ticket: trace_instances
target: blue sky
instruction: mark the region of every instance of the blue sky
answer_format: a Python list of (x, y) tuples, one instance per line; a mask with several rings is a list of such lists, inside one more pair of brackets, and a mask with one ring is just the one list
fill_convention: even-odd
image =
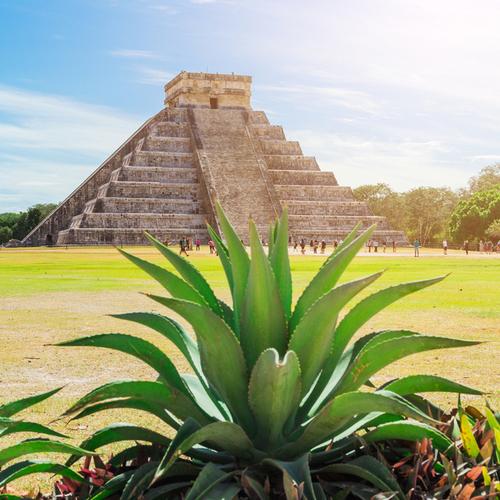
[(145, 120), (163, 106), (163, 84), (181, 70), (240, 73), (253, 75), (253, 108), (266, 111), (271, 122), (283, 125), (288, 138), (300, 141), (305, 154), (315, 155), (323, 169), (334, 171), (340, 183), (353, 186), (385, 181), (399, 191), (420, 185), (460, 187), (482, 167), (500, 160), (500, 7), (497, 1), (433, 0), (311, 0), (307, 1), (215, 0), (0, 0), (0, 212), (24, 209), (35, 203), (61, 201)]

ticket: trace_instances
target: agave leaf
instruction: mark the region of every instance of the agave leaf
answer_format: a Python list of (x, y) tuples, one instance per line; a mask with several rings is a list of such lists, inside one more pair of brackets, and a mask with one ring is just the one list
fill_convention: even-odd
[(66, 438), (67, 436), (51, 429), (48, 427), (38, 423), (22, 421), (14, 421), (4, 417), (0, 417), (0, 437), (4, 437), (10, 434), (19, 433), (35, 433), (49, 435), (57, 437)]
[(180, 456), (188, 451), (195, 445), (206, 442), (211, 446), (214, 446), (227, 452), (236, 457), (249, 460), (255, 457), (257, 453), (252, 442), (241, 427), (231, 422), (216, 422), (200, 428), (196, 422), (187, 420), (183, 426), (179, 431), (180, 436), (175, 438), (161, 462), (155, 475), (155, 481), (162, 477)]
[(46, 473), (54, 474), (68, 478), (78, 482), (84, 482), (85, 480), (81, 475), (69, 468), (61, 464), (45, 461), (31, 460), (33, 461), (24, 461), (16, 463), (0, 471), (0, 488), (15, 480), (31, 474)]
[(158, 332), (173, 343), (180, 351), (200, 378), (204, 378), (202, 372), (200, 363), (198, 347), (196, 343), (182, 327), (176, 321), (156, 313), (150, 313), (141, 312), (137, 313), (129, 313), (112, 315), (112, 317), (129, 321), (135, 322), (150, 328)]
[(233, 294), (234, 284), (233, 279), (231, 262), (229, 258), (229, 253), (227, 248), (218, 235), (214, 229), (207, 223), (207, 228), (208, 232), (216, 247), (217, 253), (223, 267), (229, 287)]
[(432, 439), (433, 445), (440, 451), (448, 456), (453, 456), (453, 442), (444, 434), (435, 428), (424, 423), (404, 421), (394, 422), (381, 425), (375, 429), (363, 435), (363, 439), (368, 442), (372, 442), (390, 440), (418, 441), (427, 438)]
[[(92, 436), (81, 443), (81, 448), (94, 451), (104, 446), (118, 442), (125, 441), (141, 441), (148, 442), (166, 447), (170, 444), (171, 440), (161, 434), (146, 428), (124, 423), (118, 423), (106, 427), (96, 432)], [(76, 462), (78, 457), (72, 456), (65, 464), (69, 466)]]
[(144, 490), (147, 490), (154, 475), (158, 462), (148, 462), (136, 468), (134, 472), (129, 478), (124, 488), (120, 497), (120, 500), (135, 500), (143, 497)]
[(357, 389), (373, 375), (380, 370), (393, 362), (409, 355), (435, 349), (461, 347), (478, 344), (479, 342), (420, 335), (415, 335), (391, 339), (386, 341), (373, 344), (369, 341), (362, 350), (358, 354), (335, 392), (338, 393), (350, 391)]
[[(486, 409), (485, 407), (485, 413), (488, 424), (491, 430), (495, 430), (495, 429), (500, 432), (500, 424), (491, 409), (487, 407)], [(499, 448), (500, 447), (500, 443), (498, 443)]]
[(283, 439), (283, 430), (288, 418), (295, 412), (300, 402), (301, 388), (301, 375), (299, 361), (296, 354), (292, 351), (288, 351), (282, 362), (276, 349), (268, 349), (261, 354), (254, 366), (249, 385), (249, 402), (257, 424), (257, 442), (259, 447), (263, 449), (271, 449)]
[(163, 500), (170, 497), (170, 495), (166, 495), (185, 487), (190, 486), (190, 482), (177, 482), (168, 484), (155, 488), (149, 489), (143, 496), (143, 500)]
[(253, 424), (246, 398), (241, 396), (247, 393), (247, 368), (241, 347), (234, 333), (224, 321), (209, 309), (190, 302), (175, 299), (152, 296), (151, 297), (179, 314), (191, 324), (197, 337), (203, 371), (212, 386), (226, 403), (233, 414), (246, 429), (251, 429)]
[(179, 424), (172, 418), (161, 404), (157, 404), (153, 402), (144, 400), (139, 398), (127, 398), (101, 402), (84, 408), (81, 412), (71, 418), (71, 421), (80, 419), (92, 415), (101, 411), (106, 411), (112, 409), (133, 409), (146, 412), (157, 417), (166, 423), (174, 429), (178, 428)]
[(250, 266), (250, 260), (245, 248), (226, 216), (219, 203), (217, 203), (216, 208), (217, 214), (219, 218), (219, 222), (225, 237), (227, 246), (228, 254), (231, 266), (231, 272), (233, 287), (233, 307), (235, 318), (236, 334), (239, 335), (239, 320), (244, 300)]
[(82, 448), (58, 441), (53, 441), (46, 439), (32, 439), (30, 440), (26, 440), (0, 450), (0, 466), (1, 466), (10, 461), (29, 454), (48, 453), (62, 453), (75, 454), (80, 456), (92, 454), (92, 452)]
[(460, 426), (462, 442), (466, 452), (468, 456), (474, 459), (477, 458), (480, 453), (480, 449), (478, 444), (474, 436), (472, 426), (466, 414), (462, 414), (460, 421)]
[(186, 495), (185, 500), (231, 500), (237, 492), (233, 493), (234, 490), (231, 491), (232, 496), (230, 496), (217, 494), (217, 496), (213, 497), (214, 490), (217, 486), (227, 479), (233, 476), (234, 472), (225, 473), (212, 463), (208, 463), (201, 471), (192, 487)]
[[(364, 336), (358, 340), (344, 352), (335, 367), (333, 373), (329, 375), (329, 371), (324, 369), (310, 394), (302, 407), (299, 415), (302, 417), (307, 414), (314, 415), (319, 408), (329, 401), (334, 394), (338, 392), (336, 389), (340, 382), (346, 375), (353, 365), (353, 361), (362, 349), (370, 342), (375, 345), (390, 339), (419, 335), (413, 332), (405, 331), (383, 331), (379, 332), (373, 332)], [(329, 358), (325, 364), (329, 363)]]
[(423, 289), (436, 283), (444, 279), (447, 276), (441, 276), (436, 278), (400, 284), (380, 290), (362, 300), (348, 312), (339, 324), (336, 330), (333, 347), (333, 354), (330, 365), (335, 366), (343, 351), (351, 339), (358, 329), (376, 314), (394, 302), (410, 294)]
[(332, 258), (327, 262), (323, 266), (307, 286), (298, 300), (290, 320), (289, 331), (293, 331), (300, 320), (307, 310), (322, 296), (333, 288), (346, 268), (366, 241), (367, 241), (375, 229), (376, 225), (373, 225), (341, 250), (333, 254)]
[(346, 247), (358, 236), (358, 232), (362, 226), (362, 221), (356, 223), (352, 230), (350, 232), (331, 254), (328, 257), (323, 264), (324, 265), (332, 259), (334, 255), (342, 250)]
[(202, 295), (209, 306), (215, 313), (221, 315), (222, 313), (218, 300), (209, 284), (199, 270), (186, 259), (159, 241), (147, 232), (145, 234), (149, 240), (175, 268), (184, 279), (186, 281)]
[(230, 420), (228, 413), (220, 404), (212, 390), (204, 385), (197, 376), (189, 374), (181, 374), (182, 378), (189, 389), (195, 400), (204, 410), (208, 414), (219, 420)]
[(153, 344), (140, 338), (124, 334), (101, 334), (93, 336), (79, 338), (72, 340), (59, 343), (58, 346), (77, 346), (98, 347), (116, 350), (130, 355), (139, 359), (157, 371), (158, 373), (170, 388), (178, 390), (189, 397), (191, 396), (172, 361), (157, 347)]
[(481, 391), (477, 390), (442, 377), (430, 375), (413, 375), (394, 380), (386, 384), (382, 388), (391, 391), (403, 396), (411, 394), (426, 392), (450, 392), (466, 394), (482, 395)]
[(0, 417), (10, 417), (28, 408), (45, 400), (60, 391), (63, 387), (59, 387), (59, 388), (40, 394), (10, 402), (0, 406)]
[(271, 241), (269, 248), (269, 254), (271, 266), (277, 282), (286, 320), (289, 320), (291, 313), (292, 291), (292, 281), (289, 258), (288, 251), (288, 209), (284, 206), (280, 221), (276, 222), (275, 231), (275, 239), (274, 244), (271, 248)]
[(341, 285), (328, 292), (314, 303), (311, 307), (301, 318), (291, 337), (288, 348), (296, 352), (299, 358), (302, 372), (302, 393), (307, 394), (329, 355), (338, 315), (347, 302), (360, 291), (378, 278), (382, 273), (375, 274)]
[(125, 257), (144, 271), (157, 281), (161, 285), (174, 297), (185, 300), (188, 300), (206, 306), (207, 303), (202, 295), (188, 283), (170, 271), (126, 252), (124, 250), (117, 248)]
[(281, 470), (283, 474), (283, 481), (287, 500), (294, 500), (299, 498), (297, 492), (298, 488), (303, 486), (304, 497), (308, 500), (316, 500), (316, 497), (312, 483), (311, 474), (309, 468), (309, 457), (307, 452), (295, 460), (291, 461), (286, 461), (269, 458), (264, 459), (262, 463)]
[(133, 475), (134, 471), (132, 470), (114, 476), (107, 481), (95, 495), (92, 495), (89, 500), (103, 500), (108, 497), (117, 492), (122, 490), (124, 486), (127, 482), (129, 478)]
[(320, 473), (346, 474), (360, 478), (370, 483), (382, 492), (394, 491), (397, 492), (397, 498), (404, 500), (406, 497), (395, 478), (389, 469), (378, 460), (371, 456), (367, 455), (355, 459), (347, 463), (333, 464), (327, 466), (317, 471)]
[(240, 339), (249, 368), (253, 366), (261, 352), (268, 348), (275, 348), (282, 356), (286, 350), (287, 339), (286, 322), (283, 308), (277, 283), (272, 270), (261, 243), (254, 223), (251, 220), (249, 229), (252, 258), (248, 275), (248, 282), (241, 312)]
[(119, 381), (106, 384), (99, 387), (90, 392), (78, 401), (63, 414), (70, 415), (79, 411), (90, 405), (111, 399), (122, 398), (131, 398), (138, 399), (155, 404), (161, 405), (180, 419), (186, 419), (189, 415), (203, 423), (211, 422), (211, 418), (202, 411), (194, 402), (181, 392), (170, 389), (161, 382), (145, 381)]
[(429, 422), (435, 422), (433, 420), (401, 397), (391, 392), (369, 393), (356, 391), (338, 395), (318, 413), (305, 427), (301, 435), (296, 441), (284, 446), (280, 452), (288, 457), (304, 453), (329, 439), (355, 416), (359, 416), (373, 412), (384, 412), (411, 417), (417, 420)]

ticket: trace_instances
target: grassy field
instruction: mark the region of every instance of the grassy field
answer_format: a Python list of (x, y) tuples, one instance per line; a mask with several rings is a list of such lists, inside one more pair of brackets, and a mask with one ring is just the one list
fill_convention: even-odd
[[(136, 333), (168, 349), (178, 366), (187, 369), (179, 354), (155, 333), (106, 316), (115, 313), (152, 310), (167, 312), (138, 292), (162, 293), (160, 287), (111, 248), (78, 248), (74, 249), (0, 249), (0, 403), (60, 386), (66, 386), (57, 396), (32, 410), (31, 418), (46, 422), (55, 419), (75, 400), (93, 387), (118, 379), (153, 378), (153, 373), (138, 362), (120, 353), (86, 348), (61, 348), (50, 345), (77, 336), (109, 332)], [(399, 282), (427, 278), (451, 273), (447, 279), (431, 288), (405, 298), (374, 318), (362, 331), (402, 328), (431, 334), (478, 340), (485, 343), (470, 348), (435, 351), (401, 360), (375, 379), (378, 383), (394, 377), (419, 372), (443, 375), (486, 391), (489, 400), (499, 409), (500, 365), (500, 293), (500, 259), (495, 257), (465, 256), (457, 254), (444, 257), (435, 252), (423, 250), (419, 259), (403, 254), (359, 255), (343, 277), (345, 281), (386, 268), (384, 275), (371, 287), (371, 291)], [(54, 426), (75, 436), (78, 440), (106, 423), (121, 421), (141, 422), (142, 415), (116, 411), (79, 422), (57, 421)], [(228, 300), (227, 286), (218, 260), (203, 250), (190, 256), (193, 263), (203, 271), (218, 294)], [(324, 256), (293, 256), (292, 261), (295, 298), (322, 263)], [(152, 248), (140, 247), (130, 251), (144, 258), (162, 262), (162, 258)], [(434, 395), (433, 399), (446, 406), (457, 403), (455, 397)], [(485, 398), (475, 398), (476, 404), (482, 405)]]

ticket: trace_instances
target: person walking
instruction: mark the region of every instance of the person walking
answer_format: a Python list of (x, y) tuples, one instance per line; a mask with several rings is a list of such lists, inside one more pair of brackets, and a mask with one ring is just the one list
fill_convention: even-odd
[(298, 244), (297, 240), (294, 240), (293, 249), (296, 254), (298, 248)]
[(466, 240), (464, 242), (464, 249), (467, 256), (469, 252), (469, 242), (470, 241)]
[(301, 254), (303, 255), (305, 254), (305, 250), (306, 244), (304, 239), (301, 239), (300, 244), (301, 250)]
[(448, 245), (448, 243), (446, 239), (444, 239), (442, 243), (443, 249), (444, 256), (445, 255), (447, 255)]
[(371, 239), (369, 240), (368, 241), (368, 252), (371, 253), (371, 251), (373, 243)]
[(374, 253), (378, 253), (378, 249), (379, 243), (376, 239), (373, 243), (374, 249)]
[(215, 252), (215, 245), (214, 241), (210, 239), (208, 242), (208, 243), (210, 254), (214, 254)]
[(327, 241), (323, 240), (321, 242), (321, 254), (324, 254), (326, 249), (326, 242)]
[(182, 237), (179, 243), (180, 247), (180, 251), (179, 253), (180, 255), (185, 254), (187, 258), (189, 256), (187, 252), (188, 244), (188, 239), (187, 241), (186, 237)]
[(484, 244), (483, 240), (480, 240), (479, 243), (479, 251), (480, 253), (484, 253)]
[(317, 254), (318, 248), (318, 240), (314, 240), (313, 249), (314, 254)]
[(417, 239), (415, 239), (414, 244), (414, 257), (419, 257), (419, 255), (420, 241)]
[(199, 251), (201, 247), (201, 242), (199, 238), (197, 238), (195, 242), (196, 247), (196, 251)]
[(393, 238), (392, 243), (392, 250), (394, 254), (396, 251), (396, 242)]
[(384, 238), (383, 243), (383, 253), (386, 253), (387, 242)]

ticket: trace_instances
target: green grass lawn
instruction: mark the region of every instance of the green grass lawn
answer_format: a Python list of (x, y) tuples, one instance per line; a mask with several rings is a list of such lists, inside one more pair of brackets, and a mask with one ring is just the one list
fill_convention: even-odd
[[(160, 287), (111, 248), (77, 248), (72, 249), (0, 249), (0, 403), (60, 386), (66, 386), (58, 395), (32, 410), (32, 418), (46, 422), (55, 419), (77, 398), (93, 387), (118, 379), (152, 378), (155, 374), (135, 360), (116, 352), (86, 348), (58, 348), (50, 344), (79, 336), (110, 332), (135, 333), (168, 349), (180, 369), (188, 369), (178, 352), (156, 333), (106, 316), (115, 313), (150, 310), (169, 313), (138, 292), (162, 293)], [(478, 340), (485, 343), (470, 348), (433, 351), (402, 360), (374, 379), (380, 383), (394, 377), (418, 372), (442, 375), (483, 390), (490, 401), (499, 409), (500, 365), (500, 301), (499, 297), (500, 258), (451, 255), (446, 258), (433, 253), (418, 259), (405, 255), (358, 256), (345, 274), (343, 280), (349, 280), (384, 269), (385, 273), (366, 293), (400, 282), (450, 274), (443, 282), (401, 300), (376, 317), (363, 328), (363, 333), (376, 330), (404, 328), (431, 334)], [(104, 424), (119, 421), (141, 422), (142, 414), (114, 411), (107, 414), (72, 423), (59, 420), (54, 426), (81, 439)], [(228, 291), (219, 260), (204, 250), (192, 253), (190, 259), (205, 274), (217, 293), (228, 301)], [(323, 256), (295, 256), (291, 256), (295, 298), (324, 260)], [(144, 258), (164, 262), (152, 248), (141, 247), (129, 250)], [(447, 407), (457, 403), (454, 396), (433, 395), (432, 399)], [(476, 405), (483, 406), (484, 398), (470, 398)]]

